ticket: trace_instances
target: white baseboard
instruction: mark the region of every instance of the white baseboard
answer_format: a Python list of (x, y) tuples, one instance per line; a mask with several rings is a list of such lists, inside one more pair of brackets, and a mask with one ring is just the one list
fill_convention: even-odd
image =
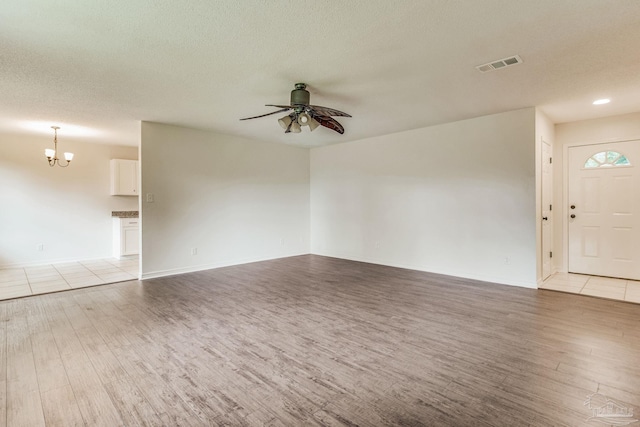
[[(543, 283), (547, 279), (543, 279), (541, 278), (537, 280), (537, 285), (539, 289)], [(554, 274), (558, 272), (557, 269), (553, 268), (552, 267), (551, 273), (550, 271), (549, 277), (553, 276)]]
[(272, 260), (304, 255), (309, 255), (308, 251), (301, 253), (295, 253), (282, 256), (243, 259), (196, 265), (171, 269), (141, 273), (141, 280), (170, 276), (200, 271), (232, 266)]
[(457, 270), (455, 271), (450, 271), (435, 269), (429, 269), (419, 266), (394, 262), (390, 262), (382, 260), (357, 257), (346, 254), (332, 254), (313, 252), (311, 254), (349, 260), (400, 268), (450, 276), (487, 282), (504, 285), (528, 288), (533, 289), (537, 289), (537, 283), (500, 277), (477, 274)]

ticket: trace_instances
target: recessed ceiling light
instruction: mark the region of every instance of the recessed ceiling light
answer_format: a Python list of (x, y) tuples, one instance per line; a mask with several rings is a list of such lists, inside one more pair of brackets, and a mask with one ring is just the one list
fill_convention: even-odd
[(610, 99), (606, 99), (606, 98), (604, 99), (600, 99), (593, 102), (593, 105), (601, 105), (606, 104), (610, 102)]

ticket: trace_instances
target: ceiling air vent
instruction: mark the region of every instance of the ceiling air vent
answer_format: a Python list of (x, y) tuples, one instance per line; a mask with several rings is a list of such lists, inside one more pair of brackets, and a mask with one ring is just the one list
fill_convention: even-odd
[(523, 62), (519, 55), (514, 56), (505, 58), (477, 66), (475, 68), (484, 73), (487, 72), (519, 64)]

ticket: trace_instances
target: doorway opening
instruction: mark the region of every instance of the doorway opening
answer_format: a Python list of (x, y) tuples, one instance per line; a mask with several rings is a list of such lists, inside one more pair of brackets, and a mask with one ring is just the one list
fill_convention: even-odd
[(632, 302), (640, 302), (640, 169), (640, 141), (625, 141), (568, 147), (566, 164), (566, 188), (565, 225), (567, 273), (557, 273), (547, 279), (541, 288), (558, 290)]

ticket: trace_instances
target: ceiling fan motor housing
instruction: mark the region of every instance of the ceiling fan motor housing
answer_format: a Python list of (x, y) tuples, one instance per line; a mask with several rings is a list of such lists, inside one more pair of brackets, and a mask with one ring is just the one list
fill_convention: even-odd
[(290, 103), (292, 106), (299, 105), (309, 105), (310, 99), (310, 93), (306, 89), (306, 84), (302, 83), (298, 83), (295, 85), (296, 89), (292, 90), (291, 93)]

